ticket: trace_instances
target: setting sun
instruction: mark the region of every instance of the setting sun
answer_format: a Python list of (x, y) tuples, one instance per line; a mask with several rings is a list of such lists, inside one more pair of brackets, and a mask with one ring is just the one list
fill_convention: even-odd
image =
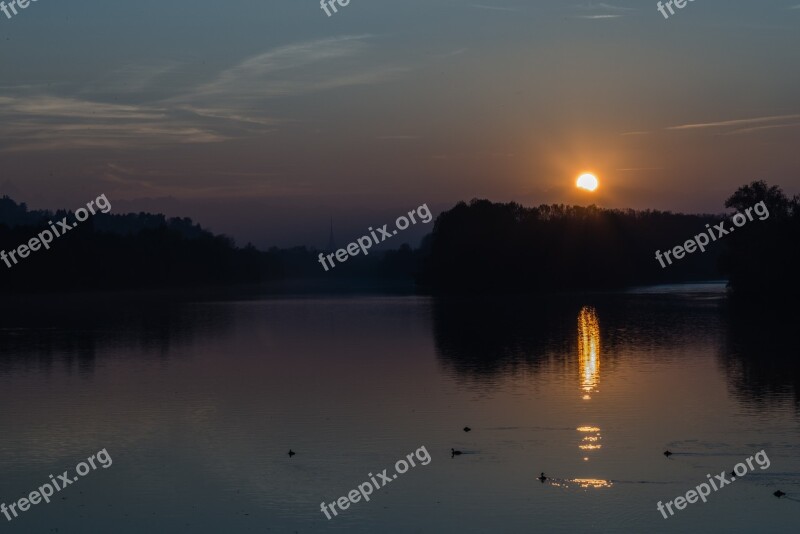
[(594, 175), (586, 173), (588, 174), (582, 174), (577, 180), (576, 187), (589, 191), (593, 191), (596, 190), (599, 184), (598, 179)]

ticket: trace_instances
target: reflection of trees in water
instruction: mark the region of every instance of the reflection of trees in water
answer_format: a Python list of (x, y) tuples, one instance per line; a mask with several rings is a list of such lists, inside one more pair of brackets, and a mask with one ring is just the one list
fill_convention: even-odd
[(760, 310), (731, 310), (728, 316), (726, 336), (721, 346), (719, 358), (727, 376), (729, 387), (735, 396), (746, 402), (762, 409), (777, 406), (791, 399), (796, 408), (800, 409), (800, 355), (794, 338), (797, 337), (796, 322), (791, 316), (765, 315)]
[[(434, 335), (440, 361), (462, 378), (490, 386), (497, 378), (524, 372), (537, 373), (546, 367), (562, 367), (564, 372), (585, 374), (588, 367), (579, 361), (581, 336), (575, 336), (576, 317), (591, 332), (597, 319), (583, 307), (589, 302), (603, 322), (596, 339), (597, 348), (602, 344), (604, 373), (614, 368), (620, 353), (632, 348), (641, 359), (655, 351), (673, 351), (677, 347), (706, 347), (716, 343), (720, 351), (720, 361), (733, 394), (750, 404), (764, 408), (780, 404), (790, 398), (800, 408), (800, 358), (794, 341), (795, 327), (791, 319), (762, 318), (760, 312), (732, 313), (724, 299), (667, 295), (631, 295), (595, 296), (588, 299), (576, 297), (548, 300), (498, 299), (435, 299), (433, 305)], [(591, 355), (591, 335), (582, 353)], [(697, 352), (688, 351), (686, 358)]]
[[(433, 305), (434, 336), (440, 360), (462, 377), (479, 382), (490, 382), (499, 376), (524, 371), (536, 373), (545, 366), (561, 366), (565, 372), (583, 373), (579, 356), (579, 338), (576, 334), (576, 323), (583, 317), (587, 326), (595, 325), (598, 331), (592, 335), (598, 348), (602, 343), (604, 369), (613, 370), (619, 353), (626, 347), (643, 351), (672, 348), (678, 344), (707, 343), (709, 336), (715, 336), (720, 330), (719, 299), (697, 299), (692, 301), (670, 295), (618, 295), (568, 296), (559, 298), (501, 299), (435, 299)], [(588, 305), (597, 312), (595, 316), (580, 311)], [(596, 317), (602, 317), (602, 329)]]
[(499, 376), (514, 374), (519, 371), (536, 373), (545, 366), (557, 365), (577, 372), (579, 365), (577, 358), (576, 321), (583, 306), (583, 300), (576, 298), (546, 299), (483, 298), (479, 299), (437, 298), (433, 304), (434, 336), (440, 360), (462, 377), (479, 382), (490, 382)]
[(478, 381), (490, 381), (497, 375), (513, 373), (518, 369), (535, 372), (546, 358), (547, 350), (558, 343), (559, 324), (557, 318), (561, 313), (548, 313), (540, 303), (530, 303), (512, 299), (480, 299), (438, 298), (433, 301), (433, 321), (435, 341), (440, 359), (445, 365), (455, 370), (458, 375)]
[(93, 373), (96, 357), (108, 355), (120, 350), (134, 350), (143, 357), (166, 358), (173, 347), (193, 343), (196, 338), (213, 335), (229, 327), (232, 321), (229, 307), (207, 305), (164, 298), (153, 294), (142, 297), (124, 293), (115, 297), (98, 295), (27, 296), (18, 300), (8, 299), (0, 314), (0, 372), (7, 372), (23, 367), (50, 368), (56, 362), (62, 362), (68, 368), (76, 367), (80, 373)]

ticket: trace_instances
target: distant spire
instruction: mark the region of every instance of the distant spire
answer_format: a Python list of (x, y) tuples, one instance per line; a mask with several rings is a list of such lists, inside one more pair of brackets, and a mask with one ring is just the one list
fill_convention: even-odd
[(333, 228), (332, 216), (331, 215), (330, 224), (330, 231), (328, 245), (328, 251), (332, 251), (336, 250), (334, 237)]

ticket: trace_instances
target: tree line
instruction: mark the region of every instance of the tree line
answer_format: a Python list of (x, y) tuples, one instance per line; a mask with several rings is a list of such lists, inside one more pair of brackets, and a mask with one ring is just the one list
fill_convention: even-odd
[[(799, 292), (793, 278), (800, 264), (800, 197), (787, 197), (780, 188), (758, 180), (736, 190), (723, 205), (740, 212), (763, 201), (771, 214), (768, 219), (751, 221), (739, 231), (713, 243), (704, 253), (694, 252), (664, 269), (655, 258), (655, 252), (678, 245), (729, 217), (725, 214), (685, 214), (654, 210), (625, 210), (556, 204), (525, 207), (515, 203), (494, 203), (484, 199), (460, 202), (437, 217), (432, 231), (415, 250), (406, 243), (396, 250), (375, 252), (323, 273), (314, 248), (299, 247), (261, 251), (249, 244), (239, 248), (230, 237), (214, 234), (187, 218), (168, 218), (160, 214), (96, 214), (50, 245), (50, 250), (35, 252), (10, 269), (0, 262), (0, 292), (24, 292), (60, 289), (102, 289), (244, 284), (282, 280), (394, 280), (416, 285), (419, 290), (436, 294), (527, 293), (616, 288), (647, 284), (728, 279), (733, 294), (746, 300), (780, 295), (788, 302)], [(48, 222), (74, 216), (68, 211), (31, 210), (5, 196), (0, 201), (0, 249), (11, 251), (48, 227)]]

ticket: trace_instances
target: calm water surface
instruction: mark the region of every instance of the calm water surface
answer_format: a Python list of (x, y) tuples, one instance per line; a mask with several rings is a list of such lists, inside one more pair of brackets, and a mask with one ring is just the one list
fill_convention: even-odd
[[(0, 515), (0, 529), (9, 533), (276, 532), (455, 533), (520, 532), (797, 532), (800, 521), (800, 370), (794, 325), (734, 314), (726, 304), (720, 285), (639, 289), (625, 294), (547, 299), (439, 299), (405, 296), (271, 298), (182, 303), (72, 298), (59, 303), (7, 304), (0, 318), (0, 502), (12, 503), (104, 447), (113, 459), (112, 467), (97, 470), (10, 522)], [(669, 501), (763, 449), (772, 463), (767, 470), (758, 469), (665, 520), (656, 509), (657, 501)], [(343, 495), (423, 445), (433, 461), (414, 468), (329, 521), (319, 507)], [(779, 500), (771, 494), (778, 488), (790, 496)], [(543, 471), (552, 479), (542, 484), (535, 478)], [(451, 459), (451, 446), (466, 453)]]

